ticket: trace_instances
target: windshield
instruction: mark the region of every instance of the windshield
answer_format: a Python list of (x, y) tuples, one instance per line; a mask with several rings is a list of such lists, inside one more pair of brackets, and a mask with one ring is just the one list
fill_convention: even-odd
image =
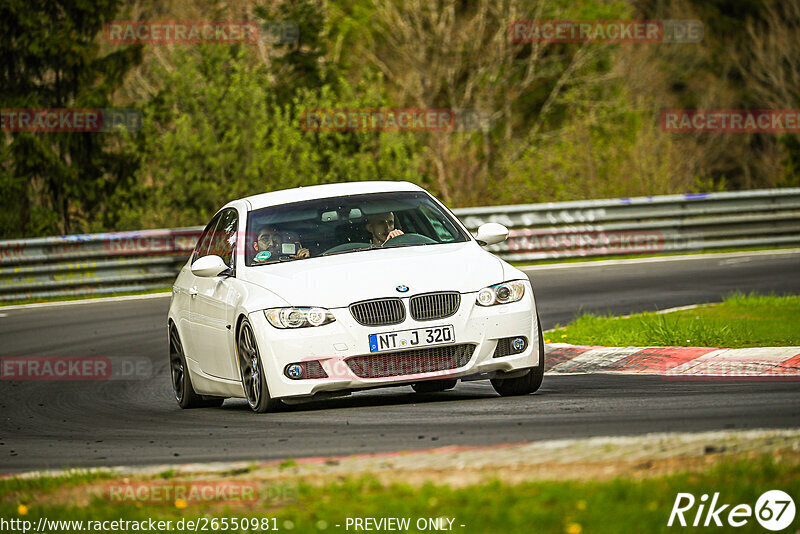
[(425, 192), (393, 192), (328, 198), (270, 207), (252, 211), (248, 214), (246, 266), (257, 265), (384, 248), (430, 245), (468, 241), (468, 237), (450, 217)]

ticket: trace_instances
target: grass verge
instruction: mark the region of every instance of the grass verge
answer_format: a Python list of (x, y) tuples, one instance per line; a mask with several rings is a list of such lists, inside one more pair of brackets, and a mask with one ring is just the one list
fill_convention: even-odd
[[(174, 526), (181, 518), (272, 518), (268, 527), (286, 532), (346, 532), (347, 518), (410, 518), (409, 532), (418, 532), (416, 521), (439, 518), (453, 519), (452, 530), (459, 532), (501, 533), (536, 532), (579, 534), (583, 532), (617, 533), (673, 531), (666, 525), (678, 492), (692, 493), (698, 500), (702, 494), (720, 492), (719, 504), (745, 504), (754, 507), (760, 494), (771, 489), (780, 489), (795, 497), (800, 495), (800, 480), (797, 463), (772, 453), (736, 459), (726, 459), (698, 472), (684, 472), (641, 480), (618, 478), (605, 481), (528, 481), (513, 485), (495, 481), (455, 489), (430, 483), (414, 487), (404, 483), (382, 484), (372, 477), (347, 478), (323, 485), (297, 484), (289, 502), (264, 499), (253, 504), (224, 506), (162, 504), (111, 504), (96, 495), (86, 507), (48, 503), (41, 495), (52, 491), (54, 485), (45, 479), (0, 481), (0, 518), (23, 518), (36, 525), (41, 516), (51, 520), (172, 520)], [(755, 518), (751, 516), (746, 526), (734, 529), (738, 532), (764, 532)], [(691, 523), (697, 510), (696, 506), (685, 515)], [(65, 482), (75, 484), (86, 480), (79, 477)], [(66, 528), (58, 531), (69, 532), (77, 530)]]
[(564, 327), (559, 326), (544, 335), (547, 342), (563, 342), (580, 345), (621, 346), (699, 346), (733, 348), (768, 346), (800, 346), (800, 296), (746, 295), (734, 294), (718, 304), (710, 304), (691, 309), (662, 314), (644, 313), (625, 317), (603, 316), (586, 314)]

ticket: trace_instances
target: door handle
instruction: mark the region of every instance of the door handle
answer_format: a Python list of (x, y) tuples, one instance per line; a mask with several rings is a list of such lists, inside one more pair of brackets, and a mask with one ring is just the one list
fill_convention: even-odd
[(191, 287), (188, 291), (189, 295), (193, 298), (195, 298), (196, 297), (198, 293), (198, 289), (195, 287)]

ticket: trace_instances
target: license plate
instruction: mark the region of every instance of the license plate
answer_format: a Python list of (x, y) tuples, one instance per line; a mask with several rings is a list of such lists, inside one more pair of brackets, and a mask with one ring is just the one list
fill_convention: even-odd
[(408, 348), (413, 348), (433, 345), (455, 343), (454, 327), (451, 325), (447, 325), (394, 332), (373, 334), (369, 335), (370, 352), (377, 352)]

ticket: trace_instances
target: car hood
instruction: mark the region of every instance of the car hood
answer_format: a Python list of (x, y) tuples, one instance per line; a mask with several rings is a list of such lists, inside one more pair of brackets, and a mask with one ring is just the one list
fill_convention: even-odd
[[(407, 296), (434, 291), (475, 292), (486, 286), (504, 281), (504, 266), (500, 259), (482, 249), (474, 241), (465, 243), (376, 249), (247, 268), (243, 269), (242, 279), (268, 290), (294, 306), (319, 306), (329, 308), (345, 307), (354, 302), (381, 297)], [(408, 286), (408, 292), (398, 292), (397, 286)]]

